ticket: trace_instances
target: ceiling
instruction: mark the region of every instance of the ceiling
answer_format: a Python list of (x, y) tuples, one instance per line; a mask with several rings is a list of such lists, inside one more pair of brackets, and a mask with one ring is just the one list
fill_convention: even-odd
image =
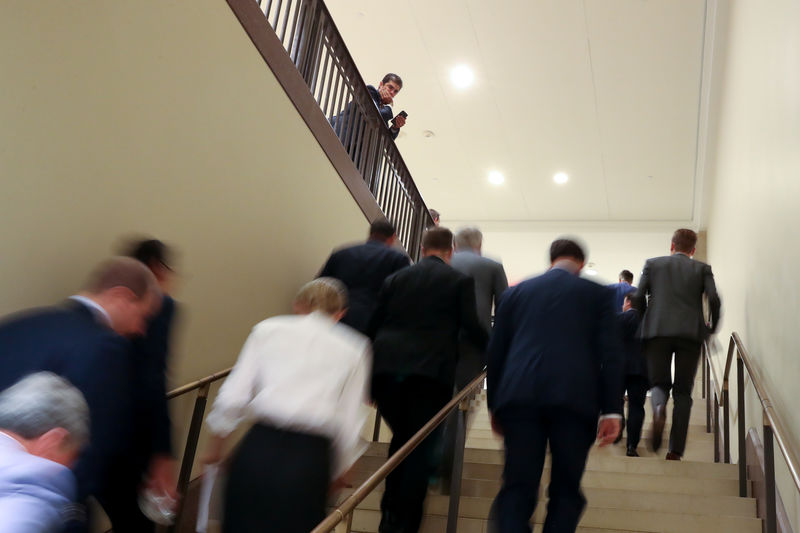
[[(395, 100), (395, 113), (405, 109), (410, 117), (396, 142), (429, 206), (441, 211), (444, 220), (500, 221), (690, 221), (696, 218), (697, 162), (706, 1), (700, 0), (505, 0), (498, 2), (471, 0), (325, 0), (366, 82), (377, 85), (384, 73), (394, 71), (403, 77), (404, 87)], [(463, 63), (475, 70), (475, 83), (467, 89), (457, 89), (450, 80), (450, 69)], [(495, 187), (486, 179), (493, 169), (505, 175), (505, 183)], [(567, 172), (569, 183), (559, 186), (553, 182), (555, 172)]]

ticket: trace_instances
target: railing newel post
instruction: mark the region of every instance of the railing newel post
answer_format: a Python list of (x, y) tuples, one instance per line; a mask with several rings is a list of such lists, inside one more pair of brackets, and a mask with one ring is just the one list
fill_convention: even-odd
[(763, 437), (765, 472), (765, 503), (766, 507), (765, 528), (765, 533), (777, 533), (777, 505), (775, 476), (773, 431), (769, 421), (768, 415), (765, 411), (763, 414), (764, 421), (763, 426)]
[(739, 464), (739, 493), (740, 497), (747, 497), (747, 467), (745, 431), (746, 419), (744, 388), (744, 364), (738, 350), (736, 354), (737, 360), (737, 424)]

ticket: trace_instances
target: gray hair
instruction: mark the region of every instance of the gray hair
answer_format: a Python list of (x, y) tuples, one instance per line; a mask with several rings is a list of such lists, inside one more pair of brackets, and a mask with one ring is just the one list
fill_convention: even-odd
[(79, 448), (86, 444), (89, 438), (89, 407), (82, 393), (67, 380), (50, 372), (39, 372), (29, 375), (0, 393), (0, 429), (8, 430), (26, 439), (34, 439), (55, 428), (62, 428), (68, 431), (72, 443)]
[(455, 236), (455, 246), (456, 250), (462, 250), (466, 249), (477, 250), (481, 248), (482, 242), (482, 232), (476, 227), (467, 227), (459, 230)]

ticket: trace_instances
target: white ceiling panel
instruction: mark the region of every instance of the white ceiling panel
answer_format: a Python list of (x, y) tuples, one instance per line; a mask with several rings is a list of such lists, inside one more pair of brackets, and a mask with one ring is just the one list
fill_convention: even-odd
[[(396, 99), (395, 111), (406, 110), (410, 119), (396, 142), (428, 204), (446, 214), (447, 219), (541, 221), (587, 220), (608, 221), (684, 220), (692, 219), (705, 2), (701, 0), (512, 0), (497, 2), (470, 0), (401, 0), (395, 1), (327, 0), (328, 6), (366, 82), (376, 84), (385, 72), (394, 71), (404, 78), (404, 88)], [(475, 72), (475, 84), (467, 89), (456, 89), (449, 80), (451, 67), (467, 63)], [(507, 181), (499, 187), (488, 184), (487, 177), (490, 170), (502, 171)], [(562, 170), (571, 177), (565, 186), (554, 185), (552, 175)]]

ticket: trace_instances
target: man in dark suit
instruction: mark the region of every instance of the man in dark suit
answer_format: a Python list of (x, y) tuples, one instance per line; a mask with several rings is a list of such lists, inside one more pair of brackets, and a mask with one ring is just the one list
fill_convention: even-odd
[[(377, 309), (369, 327), (374, 353), (372, 394), (393, 435), (389, 450), (391, 456), (452, 398), (458, 352), (459, 335), (475, 344), (477, 349), (484, 349), (487, 335), (477, 318), (473, 280), (449, 267), (453, 243), (452, 233), (447, 228), (435, 227), (427, 231), (422, 240), (423, 259), (415, 265), (397, 272), (386, 280), (380, 292)], [(435, 467), (436, 437), (431, 435), (402, 463), (387, 477), (384, 495), (381, 504), (382, 516), (379, 533), (414, 533), (418, 531), (430, 475)]]
[(397, 239), (394, 226), (385, 219), (378, 219), (370, 225), (369, 237), (366, 243), (338, 250), (331, 255), (322, 269), (318, 277), (333, 277), (343, 282), (348, 290), (349, 306), (347, 313), (341, 322), (364, 334), (377, 304), (378, 293), (385, 279), (396, 271), (409, 266), (410, 260), (408, 256), (392, 248)]
[(575, 241), (559, 238), (550, 247), (551, 270), (507, 290), (500, 304), (488, 350), (488, 402), (493, 428), (504, 436), (506, 453), (502, 487), (494, 502), (490, 520), (492, 529), (501, 533), (531, 532), (530, 519), (535, 508), (548, 442), (552, 456), (552, 468), (547, 517), (543, 529), (544, 533), (574, 532), (586, 501), (579, 487), (589, 450), (596, 436), (602, 446), (613, 441), (621, 430), (623, 361), (618, 342), (611, 292), (606, 288), (578, 276), (585, 262), (584, 252)]
[(639, 329), (640, 323), (639, 313), (632, 307), (631, 294), (624, 295), (622, 311), (618, 316), (619, 327), (625, 359), (625, 374), (623, 395), (627, 390), (628, 400), (626, 455), (630, 457), (638, 457), (637, 447), (640, 440), (645, 413), (644, 406), (649, 385), (646, 363), (643, 355)]
[(619, 273), (618, 283), (608, 285), (609, 288), (613, 289), (614, 293), (614, 299), (615, 311), (620, 312), (625, 296), (636, 291), (636, 287), (632, 285), (634, 277), (632, 272), (628, 270), (624, 270)]
[[(8, 318), (0, 326), (0, 390), (7, 388), (24, 376), (39, 371), (50, 371), (67, 379), (82, 392), (89, 406), (91, 434), (89, 445), (80, 456), (74, 470), (77, 483), (77, 501), (83, 503), (91, 494), (101, 501), (111, 486), (118, 481), (111, 476), (111, 466), (127, 448), (131, 436), (132, 406), (137, 400), (138, 391), (132, 389), (129, 377), (133, 371), (129, 343), (125, 337), (144, 334), (148, 317), (157, 311), (161, 296), (153, 275), (142, 263), (130, 258), (114, 258), (99, 267), (91, 277), (85, 290), (71, 298), (63, 306), (29, 311)], [(71, 531), (85, 531), (86, 522), (70, 524)]]
[(112, 463), (110, 476), (116, 480), (102, 495), (100, 502), (114, 525), (115, 533), (145, 533), (155, 531), (155, 524), (142, 513), (138, 504), (140, 485), (144, 482), (154, 495), (176, 497), (175, 459), (172, 454), (171, 426), (166, 397), (166, 374), (172, 325), (175, 313), (175, 302), (168, 293), (174, 273), (171, 267), (171, 253), (163, 242), (153, 239), (146, 239), (131, 243), (125, 253), (148, 267), (155, 277), (162, 294), (159, 311), (149, 320), (145, 334), (132, 340), (132, 361), (129, 382), (138, 399), (132, 406), (131, 437), (125, 450), (119, 450), (119, 455)]
[[(665, 409), (671, 388), (674, 404), (668, 460), (679, 460), (684, 453), (692, 403), (691, 397), (702, 343), (718, 326), (721, 306), (710, 265), (692, 259), (698, 235), (690, 229), (679, 229), (672, 235), (671, 255), (647, 260), (643, 270), (638, 291), (635, 295), (636, 306), (643, 313), (642, 334), (650, 381), (652, 385), (651, 398), (654, 413), (653, 420), (652, 445), (656, 451), (660, 448), (666, 418)], [(707, 297), (710, 314), (710, 325), (706, 324), (703, 311), (703, 295)], [(675, 376), (673, 384), (671, 369), (673, 353), (675, 357)]]

